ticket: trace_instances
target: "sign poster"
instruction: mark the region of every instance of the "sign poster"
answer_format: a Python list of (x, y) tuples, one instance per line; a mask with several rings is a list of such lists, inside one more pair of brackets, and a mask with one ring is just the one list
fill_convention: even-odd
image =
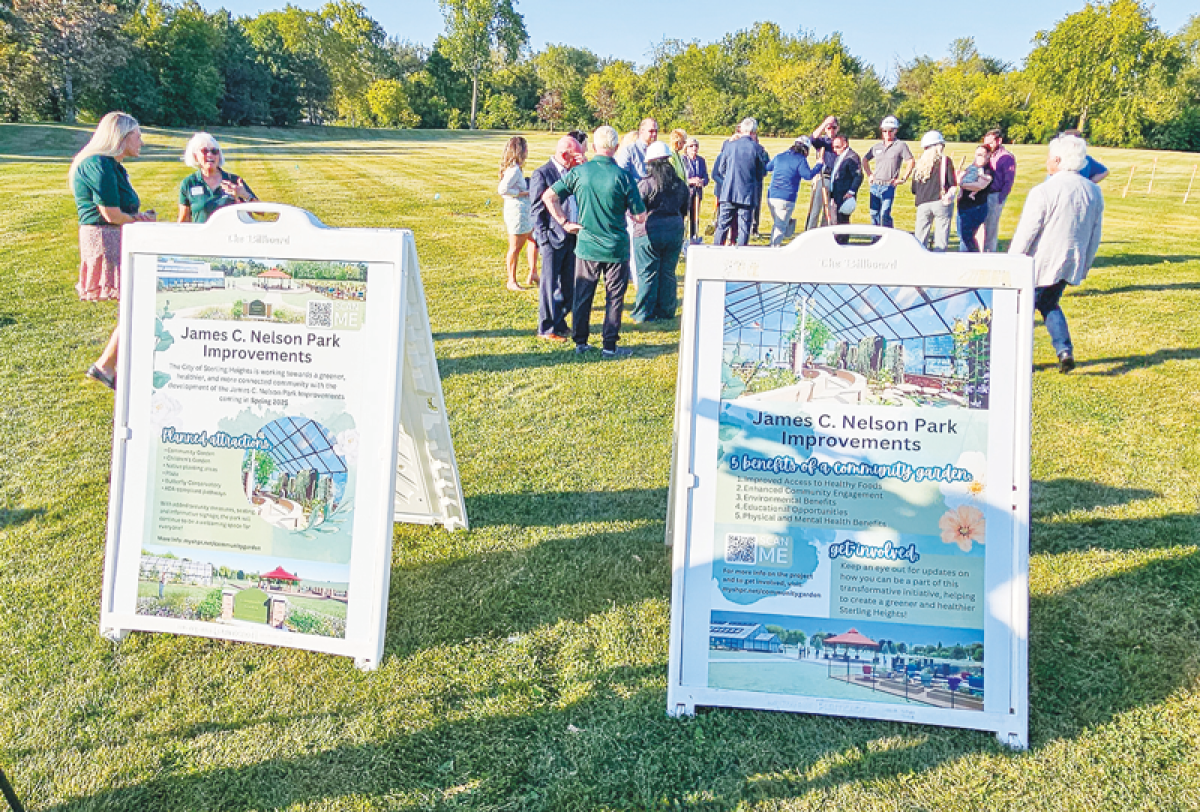
[(328, 228), (302, 209), (255, 202), (223, 209), (204, 224), (133, 224), (123, 231), (121, 337), (101, 633), (115, 639), (134, 629), (283, 645), (355, 657), (360, 666), (373, 669), (382, 655), (394, 518), (465, 528), (466, 520), (411, 232), (397, 230)]
[(147, 481), (144, 542), (139, 564), (136, 614), (226, 624), (243, 624), (295, 633), (344, 638), (348, 605), (360, 598), (350, 588), (349, 568), (354, 536), (361, 414), (368, 408), (361, 376), (346, 374), (369, 349), (364, 340), (371, 271), (367, 263), (236, 257), (157, 256), (151, 418), (156, 434), (151, 447), (152, 477)]
[[(692, 258), (681, 363), (681, 403), (673, 483), (676, 548), (670, 709), (677, 714), (700, 704), (801, 711), (997, 730), (1006, 743), (1023, 745), (1024, 645), (1022, 511), (1013, 490), (1028, 439), (1028, 390), (1019, 383), (1021, 350), (1018, 292), (1028, 269), (1012, 265), (1011, 280), (994, 274), (991, 285), (970, 284), (956, 257), (928, 258), (887, 236), (879, 246), (848, 248), (816, 242), (815, 272), (805, 274), (789, 248), (769, 254), (785, 270), (710, 263), (707, 250)], [(820, 250), (842, 257), (855, 250), (870, 261), (850, 268), (881, 267), (893, 273), (820, 273)], [(903, 272), (907, 257), (927, 263), (923, 271)], [(685, 471), (692, 488), (680, 488), (674, 478)]]
[[(828, 285), (791, 290), (787, 284), (728, 283), (722, 359), (715, 538), (708, 686), (883, 703), (920, 703), (967, 712), (982, 711), (986, 679), (983, 618), (986, 502), (991, 291)], [(899, 313), (943, 333), (888, 342), (838, 313), (838, 306), (854, 303)], [(765, 322), (745, 320), (747, 294), (757, 300), (750, 309)], [(758, 301), (779, 302), (764, 313)]]

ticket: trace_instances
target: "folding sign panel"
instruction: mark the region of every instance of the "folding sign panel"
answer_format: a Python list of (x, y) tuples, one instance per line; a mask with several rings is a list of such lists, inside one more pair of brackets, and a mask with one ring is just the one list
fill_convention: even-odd
[[(701, 248), (688, 251), (668, 541), (674, 541), (669, 712), (690, 714), (697, 705), (785, 710), (993, 730), (1008, 745), (1024, 748), (1027, 738), (1027, 550), (1033, 263), (1025, 256), (927, 253), (908, 233), (878, 228), (840, 227), (809, 232), (785, 248)], [(835, 238), (869, 236), (873, 244), (840, 244)]]
[(161, 631), (274, 644), (352, 656), (365, 668), (375, 667), (382, 652), (394, 519), (467, 526), (411, 233), (403, 230), (328, 229), (307, 212), (287, 206), (257, 203), (220, 210), (207, 224), (137, 224), (124, 229), (120, 359), (101, 631), (114, 639), (131, 630)]

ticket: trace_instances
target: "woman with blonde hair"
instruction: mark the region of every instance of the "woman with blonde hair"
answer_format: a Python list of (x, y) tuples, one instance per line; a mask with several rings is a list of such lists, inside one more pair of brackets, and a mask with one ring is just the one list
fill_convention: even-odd
[(500, 164), (500, 179), (497, 191), (504, 200), (503, 214), (509, 241), (505, 259), (507, 275), (507, 288), (513, 292), (525, 289), (518, 283), (516, 273), (518, 260), (522, 247), (528, 245), (529, 276), (526, 284), (533, 287), (539, 283), (536, 267), (537, 258), (536, 244), (531, 238), (533, 223), (528, 185), (521, 169), (529, 156), (527, 142), (523, 137), (513, 136), (507, 143)]
[(178, 222), (204, 223), (218, 209), (232, 204), (257, 200), (255, 195), (242, 178), (224, 170), (225, 160), (220, 146), (213, 136), (205, 132), (197, 132), (189, 141), (184, 151), (183, 159), (186, 165), (197, 170), (182, 181), (180, 186)]
[[(140, 199), (130, 183), (122, 161), (140, 155), (142, 140), (139, 123), (129, 114), (113, 111), (103, 117), (89, 141), (73, 159), (68, 175), (68, 185), (74, 194), (80, 226), (79, 234), (81, 261), (76, 291), (83, 301), (115, 300), (120, 295), (121, 226), (133, 222), (156, 220), (154, 210), (139, 214)], [(114, 330), (103, 352), (87, 372), (88, 377), (114, 389), (119, 334)]]
[(683, 154), (688, 137), (686, 132), (681, 129), (673, 129), (668, 137), (668, 145), (671, 151), (670, 160), (673, 167), (680, 178), (686, 184), (688, 180), (688, 176), (683, 158)]
[(944, 252), (948, 246), (955, 201), (959, 191), (957, 177), (952, 161), (945, 154), (945, 140), (939, 131), (928, 131), (921, 140), (923, 151), (912, 174), (912, 188), (916, 205), (916, 224), (914, 235), (924, 247), (933, 231), (933, 251)]

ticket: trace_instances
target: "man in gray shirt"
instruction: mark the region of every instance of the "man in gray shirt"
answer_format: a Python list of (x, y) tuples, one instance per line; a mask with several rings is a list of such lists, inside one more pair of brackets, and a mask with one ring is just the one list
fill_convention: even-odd
[(870, 211), (872, 224), (889, 228), (894, 227), (891, 212), (894, 201), (896, 186), (906, 183), (914, 168), (916, 161), (905, 143), (897, 139), (898, 121), (894, 116), (887, 116), (881, 123), (881, 140), (862, 156), (862, 165), (870, 186)]

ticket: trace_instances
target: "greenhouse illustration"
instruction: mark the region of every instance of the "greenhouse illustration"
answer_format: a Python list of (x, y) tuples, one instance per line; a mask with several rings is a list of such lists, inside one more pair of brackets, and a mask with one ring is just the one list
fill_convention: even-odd
[(285, 417), (266, 424), (261, 432), (273, 445), (270, 452), (247, 451), (243, 463), (243, 487), (247, 497), (261, 518), (279, 527), (301, 531), (313, 529), (336, 516), (345, 505), (347, 470), (346, 459), (338, 452), (337, 441), (324, 426), (312, 420), (296, 417)]
[(823, 401), (847, 404), (907, 406), (939, 406), (988, 409), (992, 299), (991, 290), (789, 283), (726, 283), (721, 397), (725, 400), (791, 402)]

